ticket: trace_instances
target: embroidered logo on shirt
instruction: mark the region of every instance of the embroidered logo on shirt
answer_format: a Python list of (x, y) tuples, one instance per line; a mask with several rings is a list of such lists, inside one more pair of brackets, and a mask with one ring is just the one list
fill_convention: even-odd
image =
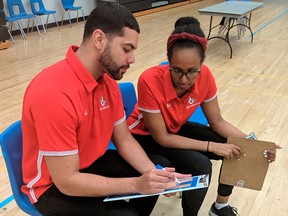
[(101, 102), (100, 102), (102, 107), (104, 107), (106, 103), (106, 101), (103, 97), (102, 95), (101, 98)]
[(195, 101), (195, 99), (191, 97), (188, 98), (188, 102), (191, 106)]
[(109, 105), (107, 105), (107, 101), (105, 100), (103, 96), (101, 96), (100, 104), (101, 104), (100, 110), (103, 110), (109, 108)]
[(167, 103), (166, 106), (168, 109), (171, 108), (171, 104), (169, 103)]
[(196, 103), (196, 99), (191, 97), (188, 98), (188, 103), (189, 105), (185, 108), (188, 109), (194, 106), (199, 104), (199, 102)]

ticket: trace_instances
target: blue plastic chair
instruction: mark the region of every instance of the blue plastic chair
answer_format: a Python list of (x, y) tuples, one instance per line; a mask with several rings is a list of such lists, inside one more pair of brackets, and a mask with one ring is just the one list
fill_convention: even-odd
[[(60, 31), (59, 24), (58, 26), (58, 21), (56, 19), (55, 15), (56, 11), (54, 10), (46, 10), (46, 9), (42, 0), (30, 0), (31, 9), (33, 14), (40, 17), (40, 19), (42, 23), (43, 29), (46, 35), (46, 31), (48, 23), (49, 15), (53, 14), (54, 20), (55, 22), (59, 31)], [(45, 29), (44, 23), (42, 17), (42, 16), (46, 15), (47, 16), (46, 21), (46, 27)]]
[(2, 152), (7, 168), (10, 183), (15, 200), (20, 209), (26, 213), (33, 216), (41, 216), (37, 209), (30, 203), (28, 196), (21, 191), (21, 187), (24, 183), (22, 177), (22, 134), (21, 121), (17, 121), (5, 130), (0, 136), (0, 141)]
[(124, 109), (126, 114), (126, 118), (130, 117), (129, 116), (132, 112), (137, 101), (136, 93), (135, 88), (132, 82), (120, 82), (122, 83), (118, 83), (122, 96), (122, 100), (124, 105)]
[[(10, 18), (9, 22), (12, 22), (12, 26), (13, 24), (13, 20), (17, 22), (20, 27), (19, 20), (26, 19), (28, 20), (27, 30), (27, 34), (29, 31), (29, 27), (30, 19), (32, 19), (36, 27), (40, 37), (41, 35), (40, 30), (39, 30), (37, 22), (34, 14), (29, 14), (25, 12), (24, 6), (21, 0), (7, 0), (8, 9), (10, 14)], [(16, 8), (18, 8), (17, 14), (14, 10)], [(33, 25), (32, 23), (31, 32), (33, 29)], [(22, 31), (21, 33), (23, 38), (26, 39), (26, 37), (23, 37)], [(22, 29), (23, 31), (23, 28)], [(21, 32), (21, 29), (20, 30)]]
[[(128, 118), (130, 114), (131, 114), (137, 101), (136, 92), (133, 83), (129, 82), (121, 82), (119, 83), (118, 83), (122, 96), (123, 106), (124, 104), (124, 109), (126, 116), (126, 118)], [(107, 149), (107, 150), (111, 149), (116, 150), (116, 148), (112, 142), (111, 140)]]
[(74, 4), (75, 0), (61, 0), (64, 10), (62, 14), (62, 22), (61, 24), (63, 27), (63, 23), (64, 15), (66, 11), (68, 12), (68, 16), (70, 25), (70, 29), (72, 27), (70, 13), (70, 11), (77, 11), (77, 24), (78, 22), (78, 11), (81, 10), (82, 12), (83, 20), (85, 21), (84, 11), (83, 10), (81, 6), (74, 6)]
[[(17, 24), (23, 39), (27, 39), (27, 37), (21, 24), (21, 23), (18, 21), (22, 19), (19, 17), (10, 17), (5, 14), (5, 18), (7, 22), (9, 22), (8, 26), (7, 27), (11, 35), (11, 32), (13, 28), (13, 23), (16, 21)], [(12, 40), (13, 42), (14, 44), (14, 39)]]
[(204, 114), (202, 109), (200, 105), (190, 117), (188, 120), (190, 122), (194, 122), (199, 123), (204, 125), (208, 125), (208, 122), (206, 117), (205, 114)]

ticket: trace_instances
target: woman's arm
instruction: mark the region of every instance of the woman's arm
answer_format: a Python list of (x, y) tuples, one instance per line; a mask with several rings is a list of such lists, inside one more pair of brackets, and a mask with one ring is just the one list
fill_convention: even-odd
[[(223, 145), (223, 143), (210, 142), (208, 147), (208, 141), (201, 141), (193, 139), (188, 138), (174, 134), (169, 133), (166, 128), (165, 121), (161, 113), (150, 113), (142, 111), (143, 118), (145, 123), (154, 139), (158, 143), (163, 147), (169, 148), (190, 149), (201, 151), (209, 151), (226, 158), (230, 158), (235, 155), (238, 157), (244, 154), (240, 147), (236, 146), (232, 144), (227, 144)], [(207, 103), (204, 108), (207, 113), (209, 117), (207, 118), (209, 122), (213, 124), (212, 129), (216, 128), (215, 132), (227, 138), (229, 133), (224, 133), (224, 130), (217, 128), (224, 126), (229, 130), (231, 134), (236, 135), (236, 134), (241, 137), (247, 136), (239, 130), (234, 127), (223, 119), (220, 113), (218, 105), (217, 98)], [(214, 114), (215, 112), (217, 115), (211, 119), (208, 118)]]

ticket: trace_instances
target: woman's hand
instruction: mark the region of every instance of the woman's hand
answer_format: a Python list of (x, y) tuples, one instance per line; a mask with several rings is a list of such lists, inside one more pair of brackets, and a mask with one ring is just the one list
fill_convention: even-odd
[(269, 163), (271, 163), (275, 161), (276, 159), (276, 149), (281, 149), (281, 146), (277, 145), (275, 145), (275, 148), (271, 150), (265, 150), (263, 153), (264, 157), (267, 158)]
[(241, 156), (245, 156), (244, 152), (241, 147), (237, 146), (233, 144), (231, 144), (225, 143), (227, 144), (222, 143), (210, 142), (210, 143), (209, 147), (208, 152), (211, 152), (220, 156), (222, 156), (227, 159), (229, 159), (235, 157), (240, 158)]

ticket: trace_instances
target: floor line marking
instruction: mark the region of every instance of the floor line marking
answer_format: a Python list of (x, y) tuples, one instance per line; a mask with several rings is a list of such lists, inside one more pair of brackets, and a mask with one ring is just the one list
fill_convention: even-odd
[[(274, 22), (278, 19), (284, 15), (288, 12), (288, 10), (285, 11), (277, 16), (269, 22), (265, 24), (265, 25), (261, 27), (257, 30), (252, 33), (253, 36), (264, 29), (265, 28), (272, 24)], [(250, 35), (247, 37), (251, 37), (251, 35)]]
[(12, 194), (11, 196), (7, 198), (1, 202), (0, 203), (0, 208), (2, 208), (8, 204), (12, 201), (14, 200), (14, 196)]

